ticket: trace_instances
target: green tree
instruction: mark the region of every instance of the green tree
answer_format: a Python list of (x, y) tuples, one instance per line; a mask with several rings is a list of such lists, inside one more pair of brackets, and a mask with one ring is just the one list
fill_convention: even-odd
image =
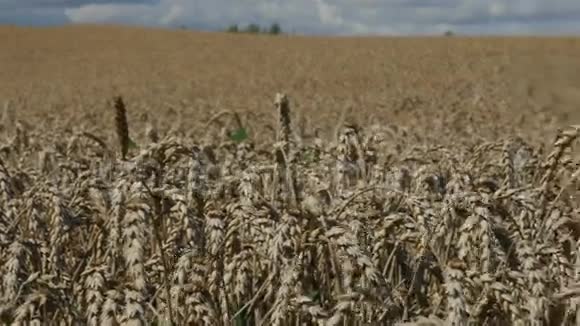
[(253, 24), (249, 24), (246, 28), (246, 32), (249, 33), (257, 34), (260, 33), (260, 29), (261, 30), (259, 25), (252, 23)]
[(239, 32), (239, 29), (237, 24), (233, 24), (228, 27), (227, 31), (231, 33), (235, 33)]
[(270, 27), (269, 32), (270, 34), (275, 35), (281, 34), (282, 32), (280, 25), (277, 23), (273, 23)]

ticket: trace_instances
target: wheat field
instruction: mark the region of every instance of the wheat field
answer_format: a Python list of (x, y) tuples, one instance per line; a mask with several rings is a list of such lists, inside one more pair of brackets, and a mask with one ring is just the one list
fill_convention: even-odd
[(580, 158), (575, 147), (580, 131), (580, 61), (580, 40), (572, 38), (419, 38), (259, 36), (107, 26), (82, 26), (45, 28), (0, 27), (0, 136), (0, 322), (13, 325), (576, 325), (580, 323)]

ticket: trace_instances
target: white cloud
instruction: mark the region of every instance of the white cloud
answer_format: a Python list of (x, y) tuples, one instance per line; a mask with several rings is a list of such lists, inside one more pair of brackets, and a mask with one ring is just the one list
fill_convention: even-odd
[(154, 8), (149, 5), (139, 4), (89, 4), (75, 8), (68, 8), (64, 10), (65, 14), (72, 22), (81, 23), (96, 23), (119, 22), (129, 21), (132, 22), (140, 22), (148, 24), (156, 23), (156, 18), (151, 14), (154, 14)]
[(507, 9), (505, 4), (501, 2), (497, 1), (490, 4), (489, 11), (490, 15), (493, 17), (501, 16), (506, 14), (506, 9)]
[(580, 33), (580, 1), (575, 0), (382, 0), (244, 0), (160, 0), (156, 3), (126, 4), (89, 4), (66, 9), (65, 14), (71, 22), (98, 22), (141, 23), (155, 25), (187, 25), (197, 27), (220, 28), (233, 23), (247, 24), (253, 22), (263, 24), (268, 24), (275, 21), (281, 23), (284, 28), (308, 33), (363, 34), (438, 34), (445, 29), (452, 29), (460, 33), (546, 33), (561, 32)]
[(320, 21), (322, 24), (335, 25), (343, 25), (343, 20), (339, 13), (338, 9), (335, 5), (327, 4), (325, 0), (316, 0), (316, 3), (319, 15)]
[(186, 12), (181, 4), (177, 3), (170, 5), (167, 13), (160, 18), (160, 23), (166, 25), (178, 20), (181, 19)]

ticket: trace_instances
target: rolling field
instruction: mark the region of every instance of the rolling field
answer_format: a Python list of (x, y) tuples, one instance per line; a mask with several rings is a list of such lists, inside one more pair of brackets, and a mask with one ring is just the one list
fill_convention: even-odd
[(580, 155), (575, 147), (580, 125), (580, 38), (419, 38), (259, 36), (86, 25), (37, 29), (0, 26), (0, 321), (7, 324), (174, 325), (570, 325), (580, 324)]

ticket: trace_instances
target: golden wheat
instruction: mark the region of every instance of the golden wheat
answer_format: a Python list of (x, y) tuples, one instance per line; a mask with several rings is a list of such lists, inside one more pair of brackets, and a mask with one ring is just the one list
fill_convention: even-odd
[[(579, 127), (534, 133), (540, 121), (516, 122), (500, 112), (507, 106), (496, 87), (470, 86), (457, 81), (446, 84), (449, 89), (445, 100), (431, 96), (426, 86), (394, 96), (383, 113), (385, 93), (367, 93), (344, 99), (341, 86), (327, 99), (323, 93), (295, 92), (319, 106), (309, 110), (290, 94), (276, 93), (274, 100), (234, 103), (184, 102), (142, 103), (135, 94), (113, 98), (113, 112), (106, 110), (102, 118), (94, 112), (104, 104), (100, 100), (64, 119), (68, 109), (36, 126), (33, 118), (16, 109), (25, 108), (26, 99), (6, 101), (1, 121), (0, 174), (0, 320), (6, 324), (35, 324), (144, 325), (148, 324), (213, 325), (575, 325), (580, 319), (580, 209), (578, 202), (578, 156), (573, 154)], [(349, 83), (365, 84), (365, 78), (349, 71)], [(365, 103), (367, 118), (350, 110)], [(546, 132), (556, 137), (553, 145), (543, 146)], [(193, 106), (217, 109), (216, 113), (188, 110)], [(267, 92), (257, 84), (250, 87), (260, 96)], [(405, 83), (416, 77), (410, 66)], [(302, 75), (311, 66), (297, 67)], [(316, 88), (318, 83), (309, 79), (309, 87)]]

